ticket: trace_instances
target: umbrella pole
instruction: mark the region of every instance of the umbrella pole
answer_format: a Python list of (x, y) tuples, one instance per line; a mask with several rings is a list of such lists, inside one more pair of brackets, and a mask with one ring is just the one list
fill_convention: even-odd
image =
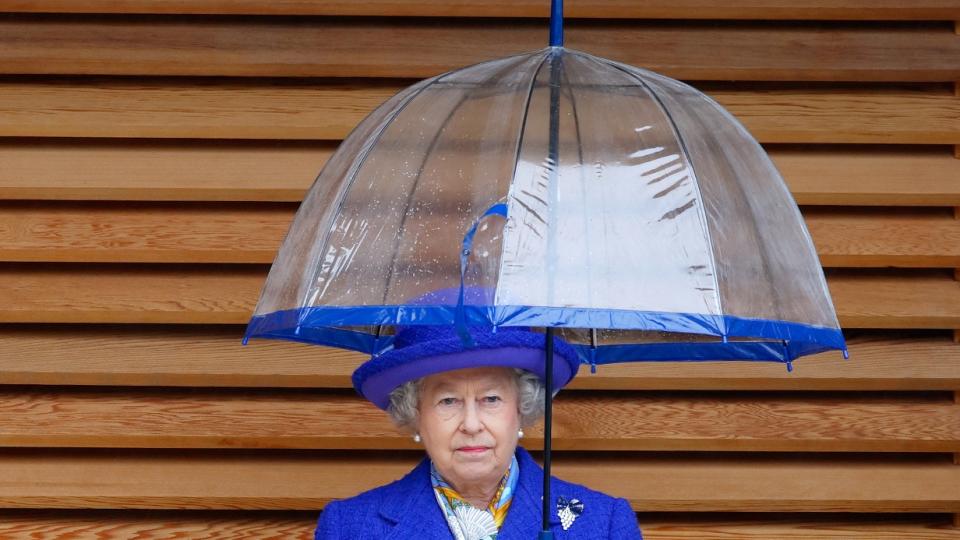
[(563, 0), (551, 0), (551, 7), (550, 34), (550, 46), (555, 47), (562, 47), (564, 43), (563, 28)]
[[(542, 527), (538, 540), (553, 540), (554, 536), (549, 527), (550, 504), (551, 453), (554, 351), (554, 338), (555, 328), (547, 326), (545, 349), (545, 381), (546, 385), (544, 419), (544, 468), (542, 507)], [(550, 62), (550, 117), (548, 151), (548, 161), (551, 167), (550, 176), (552, 188), (556, 190), (559, 168), (559, 91), (561, 62), (559, 53), (552, 52)], [(552, 0), (550, 45), (554, 47), (563, 47), (563, 24), (562, 0)]]
[(545, 350), (546, 354), (545, 379), (546, 384), (544, 422), (544, 474), (542, 508), (542, 529), (539, 535), (539, 540), (553, 540), (553, 534), (549, 529), (550, 487), (551, 467), (552, 411), (553, 391), (552, 393), (553, 381), (554, 335), (555, 329), (549, 326), (546, 330), (546, 339)]

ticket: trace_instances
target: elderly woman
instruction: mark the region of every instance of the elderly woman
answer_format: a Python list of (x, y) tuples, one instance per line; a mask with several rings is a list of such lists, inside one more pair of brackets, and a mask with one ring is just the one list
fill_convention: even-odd
[[(427, 457), (402, 479), (346, 500), (330, 503), (322, 513), (315, 539), (527, 540), (537, 538), (541, 528), (541, 495), (544, 471), (518, 443), (523, 436), (523, 428), (538, 421), (543, 412), (544, 335), (521, 328), (502, 328), (495, 332), (471, 330), (473, 342), (469, 347), (451, 328), (411, 327), (397, 333), (394, 349), (363, 364), (353, 375), (354, 386), (365, 397), (385, 411), (425, 449)], [(556, 539), (641, 539), (636, 517), (627, 502), (551, 477), (551, 497), (556, 500), (556, 513), (549, 519)], [(574, 351), (560, 339), (556, 341), (554, 368), (554, 393), (575, 376), (578, 365)]]

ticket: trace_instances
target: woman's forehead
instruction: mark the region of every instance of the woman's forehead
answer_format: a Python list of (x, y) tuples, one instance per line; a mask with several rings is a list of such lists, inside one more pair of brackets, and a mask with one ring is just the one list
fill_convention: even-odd
[(501, 367), (483, 367), (481, 368), (471, 368), (439, 373), (428, 376), (424, 379), (423, 389), (439, 389), (451, 387), (478, 386), (487, 388), (508, 385), (512, 383), (513, 375), (512, 369)]

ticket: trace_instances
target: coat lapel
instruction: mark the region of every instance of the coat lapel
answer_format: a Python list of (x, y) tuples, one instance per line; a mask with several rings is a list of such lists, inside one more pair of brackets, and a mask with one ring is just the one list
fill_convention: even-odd
[(385, 539), (390, 540), (404, 540), (414, 538), (426, 540), (449, 540), (451, 535), (447, 524), (435, 499), (429, 476), (429, 460), (424, 460), (421, 464), (399, 482), (398, 487), (384, 504), (380, 513), (382, 518), (393, 525)]
[[(541, 528), (543, 471), (524, 448), (518, 448), (517, 455), (520, 472), (517, 490), (508, 512), (498, 540), (528, 540), (532, 538), (537, 538)], [(550, 518), (550, 528), (557, 534), (559, 519), (553, 513)], [(555, 498), (555, 493), (550, 496)]]

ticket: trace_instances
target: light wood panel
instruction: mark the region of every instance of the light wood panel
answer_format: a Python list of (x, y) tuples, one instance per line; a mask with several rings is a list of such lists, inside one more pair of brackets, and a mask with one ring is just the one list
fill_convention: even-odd
[[(19, 12), (195, 14), (329, 15), (400, 16), (549, 17), (549, 5), (537, 0), (518, 0), (510, 3), (499, 0), (370, 0), (363, 2), (347, 0), (42, 0), (0, 0), (0, 11)], [(643, 2), (628, 0), (566, 0), (565, 9), (568, 18), (768, 19), (857, 20), (960, 20), (960, 8), (951, 0), (918, 0), (908, 3), (896, 0), (846, 0), (831, 2), (812, 0), (757, 0), (746, 3), (732, 3), (719, 0), (651, 0)]]
[[(312, 539), (317, 519), (316, 512), (263, 512), (251, 513), (229, 512), (168, 512), (75, 510), (0, 510), (0, 533), (16, 538), (91, 538), (95, 537), (151, 539), (167, 539), (179, 535), (193, 539), (240, 538), (247, 540)], [(816, 538), (820, 540), (955, 540), (960, 537), (960, 531), (935, 516), (892, 515), (866, 516), (793, 515), (777, 518), (759, 515), (740, 517), (681, 515), (677, 516), (640, 514), (638, 521), (647, 540), (763, 540), (780, 539), (791, 540)]]
[(317, 519), (317, 512), (284, 513), (278, 512), (149, 512), (129, 510), (112, 512), (85, 510), (81, 512), (66, 510), (51, 511), (39, 510), (0, 510), (0, 538), (69, 539), (106, 539), (169, 540), (173, 538), (196, 540), (230, 539), (251, 540), (313, 540)]
[(842, 326), (852, 328), (957, 328), (956, 310), (960, 307), (960, 284), (947, 274), (921, 273), (911, 275), (908, 279), (894, 274), (877, 272), (871, 273), (838, 273), (828, 276), (828, 284)]
[(0, 290), (0, 298), (7, 308), (0, 310), (0, 322), (108, 322), (245, 324), (250, 317), (266, 275), (263, 267), (202, 267), (175, 266), (156, 268), (123, 265), (27, 266), (0, 267), (0, 279), (6, 279), (5, 287)]
[[(308, 25), (299, 20), (282, 18), (102, 17), (0, 16), (0, 74), (84, 75), (314, 77), (381, 77), (422, 78), (499, 57), (545, 48), (549, 26), (540, 21), (454, 19), (442, 21), (415, 19), (315, 19)], [(656, 71), (675, 78), (692, 80), (923, 81), (950, 82), (960, 78), (960, 45), (949, 24), (799, 25), (740, 23), (570, 21), (565, 32), (568, 47)], [(796, 43), (803, 43), (804, 54), (796, 54)]]
[(134, 137), (221, 139), (341, 139), (374, 108), (404, 87), (395, 83), (310, 83), (301, 81), (269, 82), (258, 81), (170, 80), (162, 81), (142, 79), (130, 80), (108, 79), (82, 80), (62, 81), (7, 82), (0, 85), (0, 136), (87, 137)]
[[(84, 323), (247, 324), (266, 276), (265, 271), (257, 266), (163, 266), (63, 265), (7, 264), (0, 266), (0, 278), (6, 285), (0, 292), (0, 322), (31, 323), (35, 322)], [(918, 272), (899, 273), (875, 272), (871, 273), (840, 273), (829, 277), (828, 281), (842, 326), (850, 328), (960, 328), (960, 285), (948, 273)]]
[(7, 199), (203, 201), (273, 201), (300, 202), (338, 143), (285, 141), (263, 142), (220, 141), (52, 139), (0, 139), (0, 197)]
[(774, 146), (767, 151), (790, 188), (797, 202), (803, 205), (845, 205), (918, 206), (952, 206), (960, 204), (960, 161), (952, 158), (947, 148), (865, 146), (851, 148), (822, 146), (780, 147)]
[[(238, 346), (244, 329), (237, 327), (50, 326), (9, 326), (0, 328), (0, 384), (136, 386), (258, 387), (351, 388), (350, 374), (367, 356), (338, 349), (267, 340), (254, 340), (246, 347)], [(790, 373), (781, 364), (712, 362), (678, 363), (631, 363), (600, 366), (595, 374), (585, 365), (568, 388), (591, 390), (960, 390), (960, 350), (948, 336), (908, 335), (873, 334), (847, 336), (851, 359), (842, 361), (838, 352), (825, 353), (797, 361)]]
[[(205, 201), (278, 201), (299, 202), (332, 152), (336, 143), (232, 141), (21, 139), (0, 139), (0, 199)], [(801, 205), (960, 206), (960, 163), (946, 147), (877, 147), (783, 146), (771, 145), (766, 149)]]
[[(37, 203), (0, 203), (0, 261), (50, 262), (272, 263), (296, 209), (289, 205), (90, 204)], [(950, 268), (960, 266), (960, 224), (949, 211), (855, 211), (807, 209), (805, 217), (823, 265), (830, 267), (937, 267)]]
[[(373, 108), (402, 88), (396, 84), (279, 82), (199, 81), (188, 83), (177, 80), (74, 79), (57, 81), (6, 81), (0, 84), (0, 137), (82, 137), (240, 139), (341, 139)], [(790, 89), (766, 87), (744, 90), (714, 89), (709, 94), (735, 114), (762, 143), (859, 143), (960, 144), (960, 103), (948, 89), (933, 86), (897, 89), (865, 88)]]
[[(419, 458), (418, 453), (375, 457), (356, 452), (329, 454), (298, 452), (230, 452), (190, 451), (50, 450), (35, 449), (0, 451), (0, 506), (8, 508), (162, 508), (193, 509), (318, 509), (334, 498), (342, 498), (401, 477)], [(955, 512), (960, 509), (960, 469), (941, 457), (776, 457), (740, 455), (725, 458), (644, 456), (626, 453), (585, 457), (566, 456), (561, 451), (554, 459), (555, 476), (630, 500), (634, 509), (646, 511), (740, 511), (901, 512)]]
[(806, 209), (804, 217), (819, 254), (822, 265), (826, 267), (943, 267), (947, 268), (960, 266), (960, 221), (953, 219), (949, 212), (901, 211), (842, 211), (818, 209)]
[[(956, 407), (951, 396), (794, 395), (747, 394), (734, 395), (658, 394), (585, 395), (569, 391), (554, 404), (553, 447), (557, 450), (600, 451), (774, 451), (803, 452), (960, 452), (960, 407)], [(175, 390), (65, 389), (9, 389), (0, 392), (0, 446), (19, 447), (366, 449), (419, 449), (408, 434), (395, 428), (384, 413), (358, 396), (332, 393)], [(531, 449), (542, 449), (542, 429), (532, 425), (522, 443)]]
[(123, 204), (70, 204), (0, 203), (0, 256), (0, 260), (88, 262), (272, 263), (293, 217), (296, 207), (291, 205), (261, 204), (257, 205)]

